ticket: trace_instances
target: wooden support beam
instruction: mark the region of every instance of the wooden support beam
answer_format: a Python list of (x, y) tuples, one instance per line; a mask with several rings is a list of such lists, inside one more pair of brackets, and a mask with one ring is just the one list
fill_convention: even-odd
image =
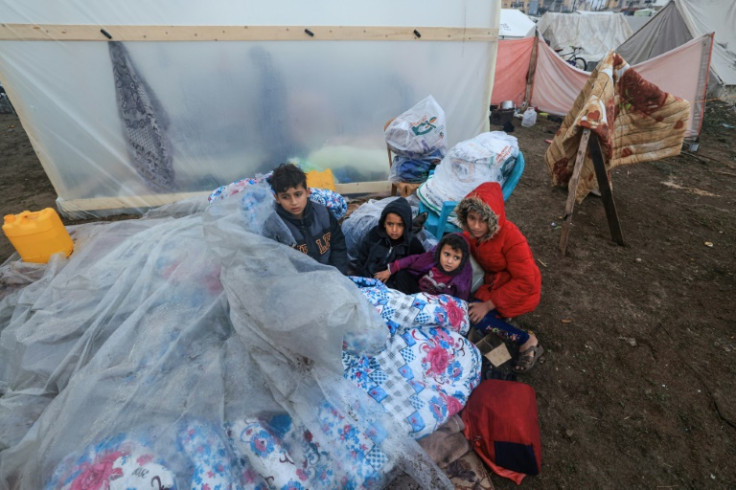
[(607, 173), (605, 166), (605, 162), (597, 135), (593, 134), (589, 144), (589, 149), (598, 183), (599, 190), (602, 198), (613, 241), (622, 246), (625, 244), (612, 193)]
[[(89, 213), (100, 212), (107, 215), (121, 214), (139, 209), (147, 209), (195, 197), (205, 202), (212, 191), (200, 191), (176, 193), (129, 196), (116, 196), (93, 198), (85, 198), (66, 200), (57, 200), (57, 206), (63, 215), (69, 217), (86, 217)], [(335, 184), (335, 191), (341, 195), (382, 194), (388, 195), (390, 191), (390, 183), (386, 181), (369, 181), (355, 183)]]
[(57, 41), (255, 41), (336, 41), (345, 40), (356, 41), (360, 40), (381, 41), (420, 41), (492, 42), (498, 40), (498, 28), (472, 28), (379, 26), (213, 26), (97, 25), (10, 24), (0, 23), (0, 40)]
[(565, 209), (559, 247), (562, 256), (565, 256), (569, 236), (577, 190), (581, 171), (584, 163), (590, 137), (591, 133), (590, 129), (584, 129), (581, 138), (572, 175), (568, 183), (568, 194)]

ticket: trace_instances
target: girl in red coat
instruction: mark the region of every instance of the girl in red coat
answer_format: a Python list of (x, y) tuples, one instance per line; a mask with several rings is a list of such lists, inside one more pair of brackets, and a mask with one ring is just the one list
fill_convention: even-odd
[(491, 332), (519, 344), (519, 357), (514, 368), (516, 372), (527, 372), (544, 352), (535, 335), (516, 328), (503, 320), (533, 311), (540, 301), (541, 291), (541, 275), (525, 238), (519, 229), (511, 222), (506, 220), (501, 186), (495, 182), (488, 182), (480, 185), (463, 199), (456, 208), (456, 214), (470, 243), (472, 255), (485, 272), (483, 283), (474, 295), (475, 302), (469, 305), (469, 318), (481, 332)]

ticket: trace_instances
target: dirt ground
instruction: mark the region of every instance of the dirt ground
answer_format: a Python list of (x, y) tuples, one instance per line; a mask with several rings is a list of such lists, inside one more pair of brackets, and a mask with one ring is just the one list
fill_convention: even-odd
[[(699, 150), (662, 161), (617, 168), (612, 173), (614, 196), (626, 246), (612, 243), (602, 200), (591, 196), (575, 208), (567, 256), (561, 258), (558, 248), (567, 190), (553, 187), (542, 156), (559, 123), (542, 118), (530, 129), (513, 122), (528, 167), (507, 205), (507, 215), (527, 236), (543, 275), (543, 298), (536, 311), (518, 319), (521, 325), (534, 329), (546, 350), (542, 363), (520, 379), (536, 389), (543, 446), (541, 475), (524, 480), (524, 488), (736, 488), (736, 283), (736, 112), (732, 103), (709, 102)], [(0, 213), (5, 214), (54, 206), (56, 195), (37, 159), (21, 125), (15, 115), (0, 115)], [(0, 263), (14, 250), (4, 237), (0, 239)], [(493, 475), (496, 488), (514, 488), (514, 483)]]

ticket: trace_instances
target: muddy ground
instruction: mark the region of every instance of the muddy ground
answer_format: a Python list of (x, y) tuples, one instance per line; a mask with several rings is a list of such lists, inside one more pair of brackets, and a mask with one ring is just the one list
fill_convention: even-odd
[[(541, 118), (533, 128), (522, 128), (515, 119), (515, 132), (527, 162), (525, 173), (507, 204), (507, 215), (526, 234), (543, 274), (543, 299), (535, 312), (519, 318), (520, 323), (535, 330), (546, 350), (542, 363), (520, 379), (536, 388), (543, 447), (541, 475), (524, 480), (524, 488), (736, 488), (736, 212), (736, 112), (732, 103), (709, 102), (708, 107), (699, 150), (661, 161), (616, 168), (612, 173), (615, 201), (626, 244), (619, 247), (612, 240), (601, 198), (589, 197), (575, 209), (567, 256), (561, 258), (558, 248), (567, 190), (553, 187), (542, 156), (559, 123)], [(0, 214), (53, 206), (56, 196), (16, 116), (0, 114)], [(14, 250), (4, 237), (0, 239), (0, 263)], [(496, 488), (514, 488), (515, 484), (492, 475)]]

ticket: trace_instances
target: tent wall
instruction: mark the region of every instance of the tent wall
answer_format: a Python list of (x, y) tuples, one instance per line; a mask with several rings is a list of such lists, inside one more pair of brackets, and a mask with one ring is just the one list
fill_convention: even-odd
[(715, 78), (715, 83), (722, 87), (729, 87), (733, 90), (736, 85), (736, 15), (736, 3), (732, 0), (673, 0), (662, 9), (643, 27), (616, 49), (624, 58), (637, 63), (666, 52), (696, 37), (711, 33), (715, 33), (711, 63), (711, 71)]
[(638, 63), (664, 53), (693, 39), (693, 37), (678, 11), (674, 3), (670, 3), (653, 17), (633, 35), (617, 48), (617, 52), (630, 63)]
[[(712, 35), (704, 35), (662, 55), (631, 66), (648, 81), (668, 92), (690, 102), (691, 114), (685, 136), (691, 138), (699, 135), (704, 112), (710, 55), (713, 42)], [(562, 116), (568, 113), (589, 77), (589, 73), (577, 69), (566, 63), (542, 40), (537, 39), (537, 52), (529, 104), (540, 111)], [(518, 106), (522, 105), (528, 70), (534, 44), (525, 40), (501, 40), (499, 43), (496, 82), (491, 100), (493, 104), (506, 100), (514, 100)], [(690, 66), (694, 69), (683, 70), (682, 66)]]
[(597, 61), (603, 58), (610, 50), (614, 49), (634, 33), (622, 14), (599, 13), (577, 14), (567, 14), (546, 12), (538, 23), (538, 31), (550, 44), (553, 49), (569, 52), (571, 46), (582, 47), (578, 55), (582, 57), (587, 61)]
[(499, 29), (499, 39), (513, 39), (533, 36), (536, 28), (534, 21), (521, 11), (516, 9), (501, 9)]
[(527, 80), (535, 38), (530, 36), (529, 38), (504, 40), (499, 41), (494, 80), (494, 85), (490, 104), (500, 105), (503, 101), (513, 100), (517, 107), (521, 106), (525, 98)]
[(537, 61), (532, 88), (530, 105), (541, 111), (564, 116), (572, 107), (575, 100), (588, 78), (590, 73), (577, 69), (560, 58), (553, 49), (540, 39), (537, 39)]
[[(497, 44), (500, 3), (479, 0), (348, 3), (335, 0), (316, 0), (307, 4), (293, 0), (270, 4), (250, 2), (142, 1), (83, 0), (64, 6), (52, 0), (29, 0), (4, 6), (0, 18), (0, 79), (10, 96), (35, 149), (58, 194), (60, 210), (66, 214), (106, 214), (108, 210), (142, 208), (204, 192), (237, 179), (263, 173), (287, 159), (296, 159), (316, 168), (331, 167), (346, 192), (370, 191), (385, 185), (388, 170), (382, 129), (385, 122), (431, 93), (446, 112), (449, 144), (474, 136), (485, 129)], [(139, 79), (133, 91), (157, 110), (143, 118), (143, 133), (154, 136), (160, 153), (142, 163), (131, 158), (131, 125), (121, 117), (121, 67), (111, 60), (111, 41), (123, 41), (128, 69)]]

